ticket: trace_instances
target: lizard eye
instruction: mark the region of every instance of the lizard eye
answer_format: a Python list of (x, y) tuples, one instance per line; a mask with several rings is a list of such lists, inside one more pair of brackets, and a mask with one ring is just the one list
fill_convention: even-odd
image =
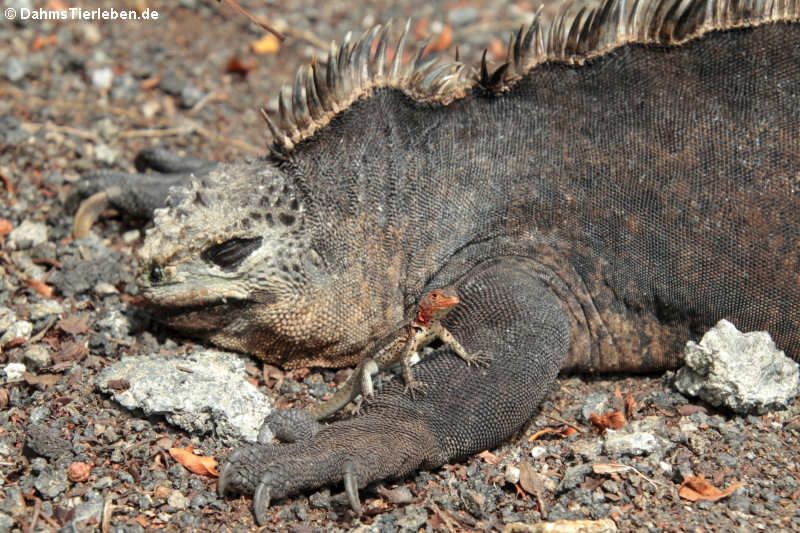
[(209, 247), (202, 253), (202, 257), (205, 261), (213, 263), (225, 270), (232, 270), (239, 266), (253, 251), (260, 247), (262, 240), (260, 236), (253, 238), (235, 238), (213, 246)]

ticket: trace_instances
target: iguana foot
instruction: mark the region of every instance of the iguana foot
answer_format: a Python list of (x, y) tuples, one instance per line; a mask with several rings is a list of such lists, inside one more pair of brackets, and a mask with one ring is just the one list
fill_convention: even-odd
[[(140, 152), (133, 163), (139, 173), (133, 174), (111, 170), (98, 170), (85, 175), (75, 187), (67, 201), (67, 210), (77, 209), (73, 227), (73, 234), (78, 238), (86, 237), (93, 224), (104, 210), (110, 207), (117, 209), (134, 218), (150, 219), (155, 208), (163, 207), (170, 188), (187, 183), (191, 175), (200, 177), (208, 173), (215, 167), (216, 163), (188, 156), (180, 156), (164, 149), (148, 149)], [(144, 173), (151, 169), (154, 173)]]

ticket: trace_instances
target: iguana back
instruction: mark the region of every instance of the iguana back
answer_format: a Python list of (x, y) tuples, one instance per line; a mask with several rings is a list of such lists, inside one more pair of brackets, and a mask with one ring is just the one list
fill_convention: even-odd
[[(438, 283), (448, 283), (488, 256), (529, 256), (563, 291), (574, 334), (565, 368), (642, 371), (674, 367), (685, 339), (697, 337), (724, 316), (743, 330), (765, 329), (796, 359), (800, 354), (800, 99), (800, 23), (777, 23), (677, 38), (675, 44), (626, 44), (579, 61), (549, 61), (533, 67), (520, 79), (493, 87), (473, 87), (471, 96), (444, 106), (426, 106), (396, 90), (384, 89), (350, 107), (291, 154), (301, 174), (315, 177), (310, 185), (317, 206), (335, 206), (325, 215), (337, 221), (355, 212), (368, 219), (373, 247), (395, 251), (399, 235), (409, 293), (418, 294), (435, 273), (448, 272)], [(430, 211), (438, 213), (435, 224), (426, 223)], [(380, 213), (368, 208), (380, 204)]]

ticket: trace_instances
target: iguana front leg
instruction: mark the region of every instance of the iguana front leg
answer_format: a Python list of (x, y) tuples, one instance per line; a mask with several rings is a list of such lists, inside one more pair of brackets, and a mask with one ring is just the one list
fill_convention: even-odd
[(435, 468), (449, 461), (499, 445), (516, 431), (530, 418), (555, 379), (569, 344), (568, 321), (554, 294), (530, 271), (517, 261), (497, 260), (480, 265), (456, 284), (462, 301), (446, 318), (445, 325), (471, 353), (492, 353), (493, 363), (490, 367), (466, 366), (449, 348), (443, 346), (414, 368), (418, 376), (432, 386), (423, 398), (411, 399), (403, 390), (403, 384), (396, 380), (377, 394), (364, 415), (324, 427), (309, 440), (292, 444), (261, 444), (246, 446), (232, 453), (222, 471), (218, 487), (221, 494), (231, 490), (255, 493), (254, 503), (257, 521), (263, 524), (267, 519), (267, 509), (271, 499), (343, 481), (352, 507), (359, 512), (358, 488), (380, 479), (405, 476), (420, 468)]
[(396, 337), (374, 355), (363, 359), (350, 377), (330, 399), (316, 406), (309, 407), (308, 412), (314, 420), (321, 420), (339, 411), (360, 394), (367, 400), (371, 400), (374, 395), (372, 378), (378, 371), (385, 370), (398, 363), (402, 364), (402, 374), (407, 392), (413, 396), (415, 391), (426, 388), (426, 384), (414, 378), (410, 361), (413, 354), (421, 350), (438, 338), (469, 364), (474, 362), (480, 364), (488, 364), (488, 359), (479, 354), (469, 354), (446, 328), (442, 325), (442, 321), (453, 308), (459, 304), (460, 300), (454, 287), (446, 287), (441, 289), (434, 289), (424, 295), (417, 306), (412, 323), (402, 326)]

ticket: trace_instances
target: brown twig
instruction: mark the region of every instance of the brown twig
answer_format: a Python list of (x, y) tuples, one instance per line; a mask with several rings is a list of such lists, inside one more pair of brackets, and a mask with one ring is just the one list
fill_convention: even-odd
[(28, 525), (27, 532), (30, 533), (34, 533), (35, 529), (41, 509), (41, 501), (37, 498), (35, 501), (33, 513), (30, 524)]
[[(285, 36), (281, 33), (266, 23), (260, 21), (242, 7), (238, 2), (238, 0), (225, 0), (223, 1), (228, 4), (241, 14), (251, 21), (272, 34), (282, 42), (285, 40)], [(224, 0), (218, 0), (219, 2)]]

